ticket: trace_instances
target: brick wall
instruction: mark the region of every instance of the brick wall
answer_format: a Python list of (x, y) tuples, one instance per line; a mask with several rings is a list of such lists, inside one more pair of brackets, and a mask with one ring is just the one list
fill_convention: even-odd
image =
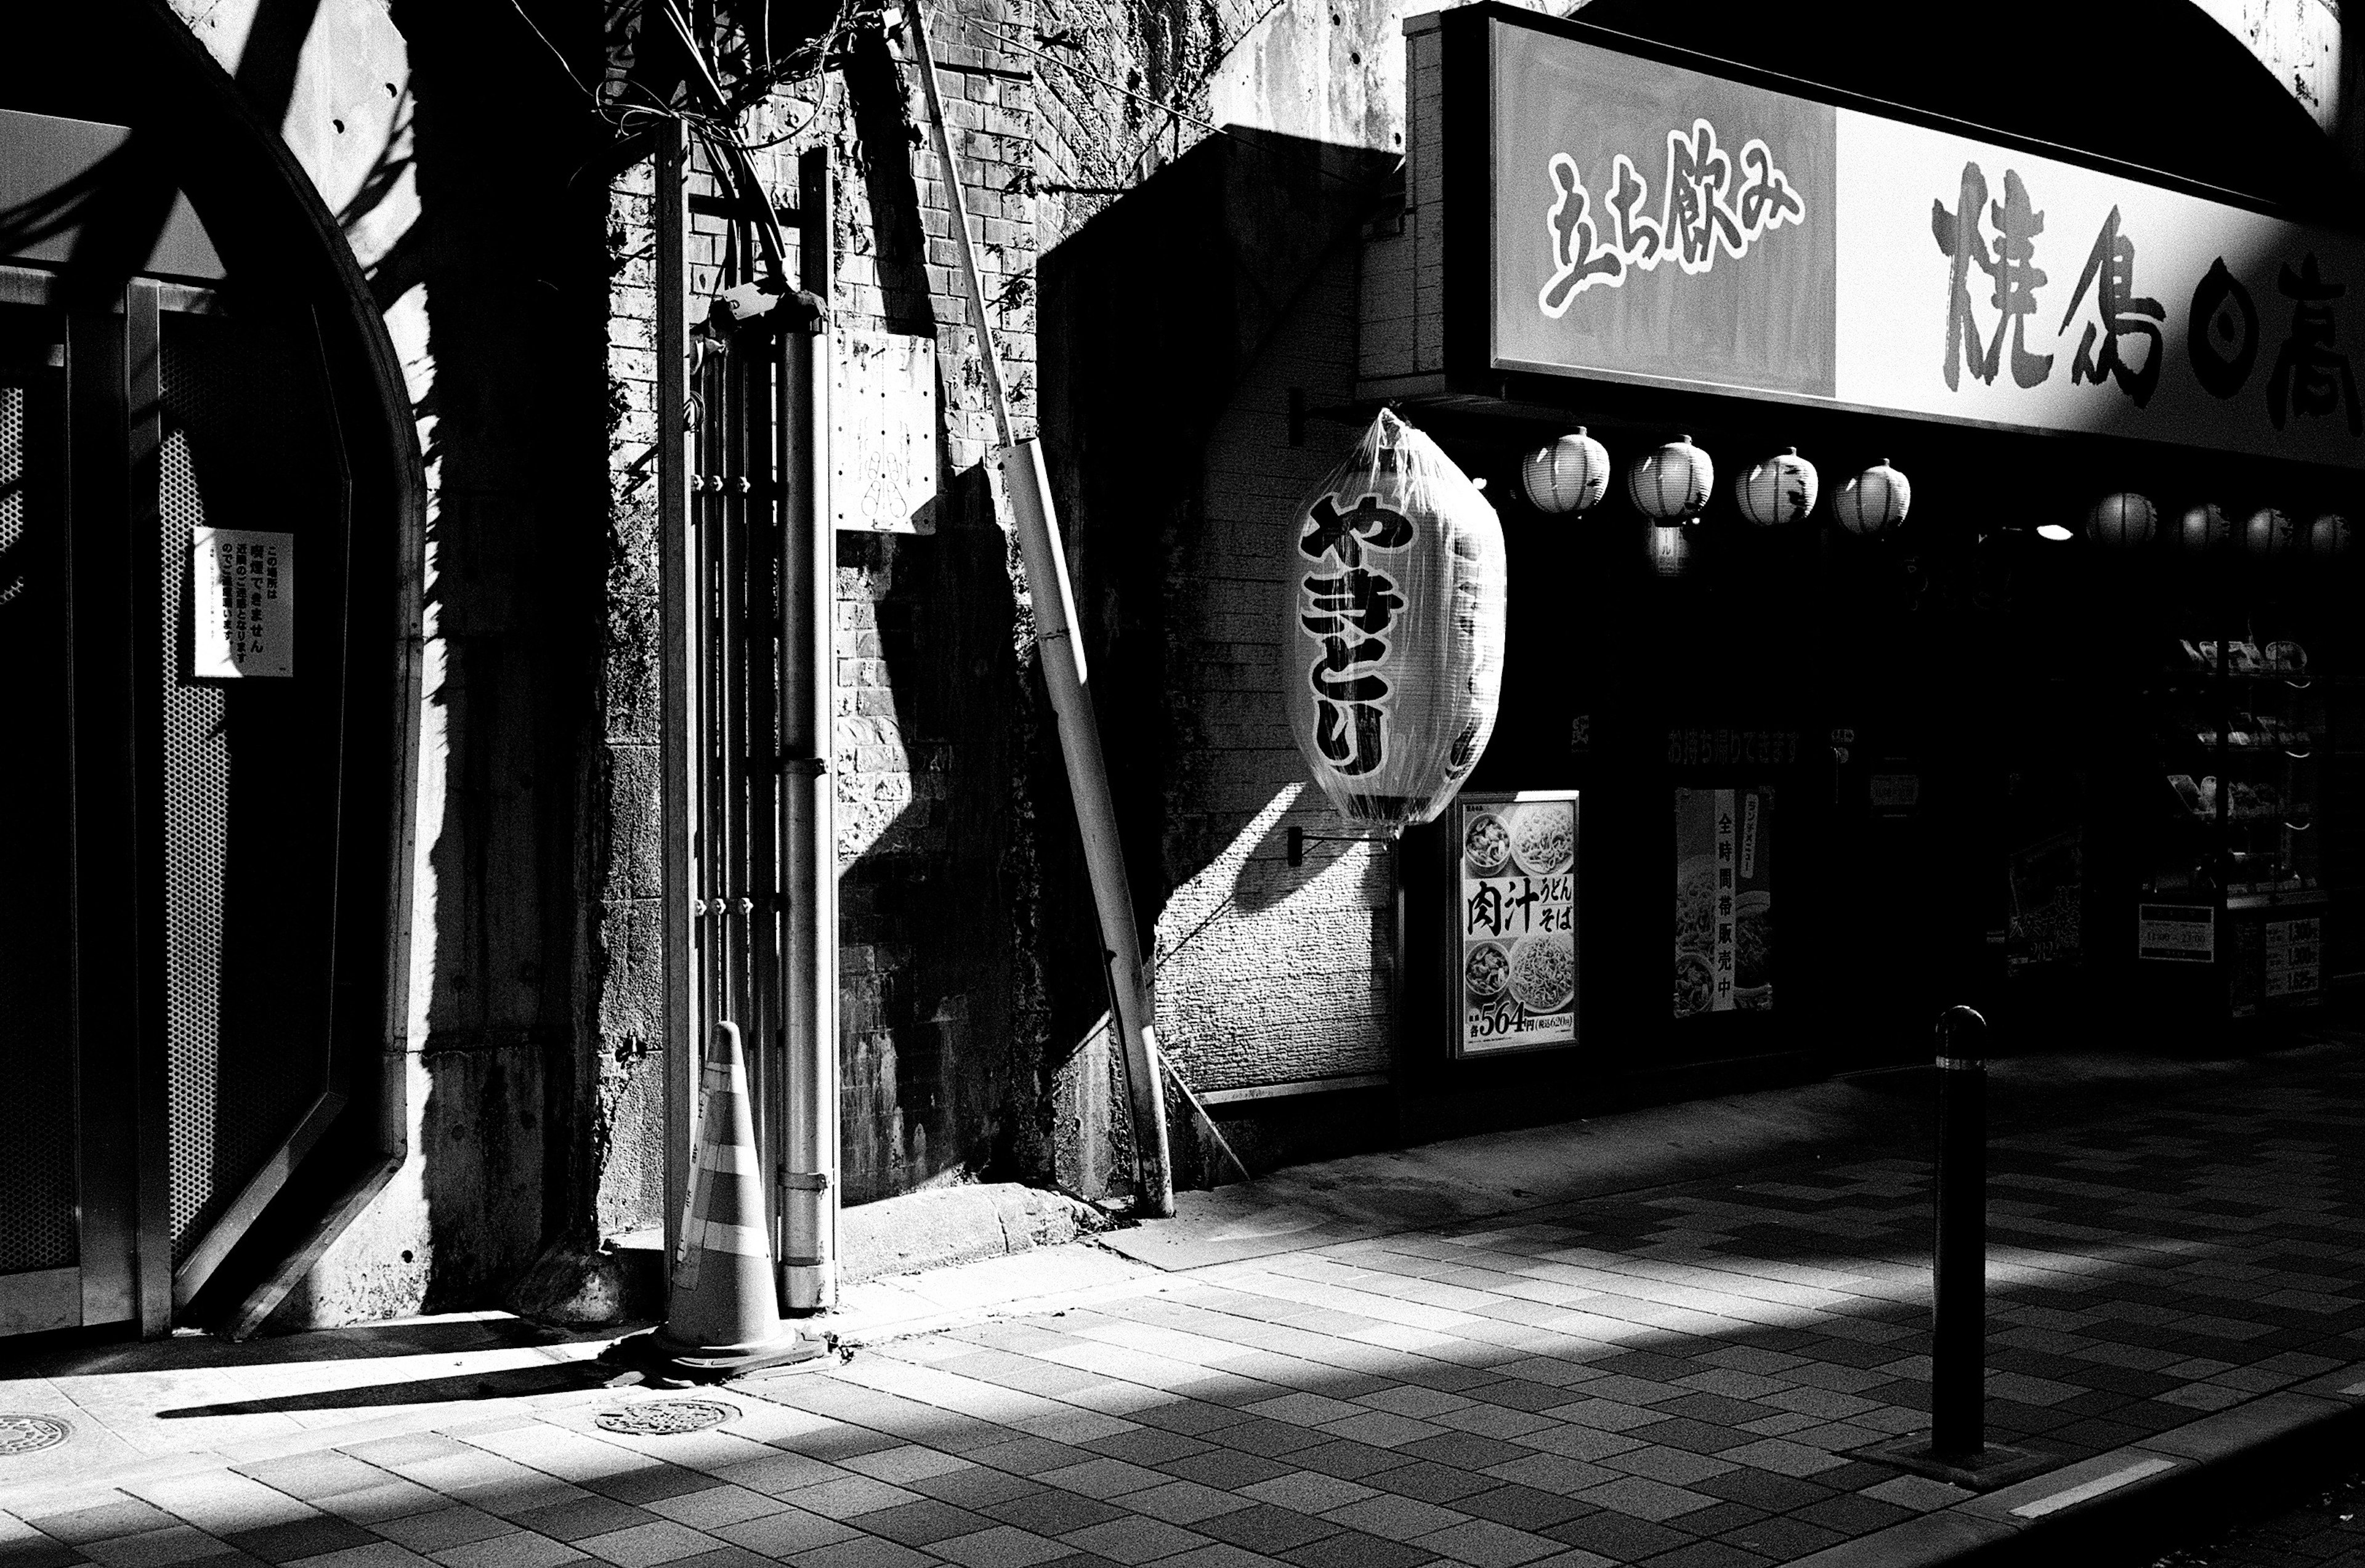
[(1282, 715), (1280, 656), (1287, 521), (1359, 433), (1350, 423), (1309, 419), (1303, 446), (1286, 443), (1292, 388), (1314, 409), (1343, 408), (1354, 394), (1355, 256), (1351, 243), (1328, 257), (1253, 361), (1216, 423), (1203, 456), (1200, 516), (1179, 563), (1172, 637), (1176, 690), (1194, 765), (1173, 810), (1184, 863), (1201, 868), (1173, 890), (1157, 924), (1160, 1033), (1194, 1089), (1222, 1089), (1385, 1070), (1390, 1056), (1390, 872), (1385, 851), (1365, 845), (1309, 843), (1303, 868), (1286, 866), (1283, 832), (1293, 823), (1317, 836), (1342, 831), (1327, 801), (1314, 787)]

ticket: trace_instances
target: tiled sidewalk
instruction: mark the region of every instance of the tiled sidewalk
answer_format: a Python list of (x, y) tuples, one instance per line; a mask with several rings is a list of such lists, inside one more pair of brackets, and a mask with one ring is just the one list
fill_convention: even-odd
[[(739, 1417), (703, 1434), (633, 1439), (596, 1429), (597, 1399), (220, 1471), (58, 1494), (0, 1520), (0, 1568), (297, 1562), (308, 1568), (544, 1568), (590, 1559), (625, 1568), (788, 1561), (805, 1568), (1082, 1568), (1156, 1562), (1174, 1568), (1506, 1568), (1629, 1562), (1723, 1568), (1791, 1560), (1967, 1499), (1963, 1492), (1846, 1457), (1849, 1450), (1924, 1424), (1928, 1195), (1919, 1162), (1879, 1159), (1671, 1187), (1175, 1274), (1139, 1294), (887, 1343), (839, 1368), (721, 1390)], [(2077, 1462), (2365, 1359), (2365, 1246), (2358, 1246), (2365, 1070), (2350, 1067), (2300, 1083), (2144, 1107), (2113, 1122), (1999, 1139), (1992, 1153), (1991, 1422), (1999, 1436)]]

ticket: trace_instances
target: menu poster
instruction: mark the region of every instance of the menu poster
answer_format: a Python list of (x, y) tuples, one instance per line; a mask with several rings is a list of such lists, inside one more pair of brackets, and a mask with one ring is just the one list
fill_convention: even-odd
[(1675, 791), (1676, 924), (1673, 1010), (1676, 1018), (1735, 1011), (1771, 1011), (1773, 1004), (1774, 928), (1771, 903), (1773, 787), (1678, 789)]
[(2015, 975), (2043, 966), (2076, 967), (2082, 962), (2083, 888), (2083, 834), (2074, 828), (2013, 848), (2007, 858), (2011, 911), (2008, 928), (2007, 973)]
[(1574, 791), (1532, 791), (1503, 796), (1461, 796), (1455, 805), (1458, 924), (1456, 980), (1460, 996), (1456, 1054), (1464, 1057), (1574, 1043), (1576, 1037), (1575, 873), (1578, 795)]
[(2265, 924), (2263, 993), (2270, 1001), (2313, 1002), (2321, 989), (2321, 918), (2313, 917), (2282, 921), (2270, 921)]

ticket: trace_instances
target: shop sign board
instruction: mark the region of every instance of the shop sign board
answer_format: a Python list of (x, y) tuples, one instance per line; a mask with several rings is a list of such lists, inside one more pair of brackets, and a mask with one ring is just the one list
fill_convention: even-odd
[(2215, 960), (2215, 910), (2212, 905), (2138, 904), (2138, 957), (2146, 960), (2210, 964)]
[(2365, 410), (2354, 362), (2365, 353), (2365, 244), (2354, 234), (2295, 222), (2126, 169), (2093, 167), (1939, 127), (1808, 98), (1586, 42), (1581, 28), (1488, 7), (1446, 16), (1444, 154), (1461, 135), (1483, 140), (1493, 185), (1485, 244), (1446, 245), (1446, 297), (1464, 289), (1455, 272), (1484, 255), (1490, 301), (1459, 336), (1449, 315), (1449, 364), (1621, 380), (2009, 428), (2117, 434), (2267, 456), (2365, 468)]
[(286, 532), (226, 529), (199, 525), (192, 532), (190, 676), (196, 680), (293, 677), (294, 535)]
[(1773, 833), (1775, 790), (1768, 786), (1714, 789), (1677, 788), (1674, 795), (1675, 913), (1673, 1014), (1678, 1019), (1720, 1013), (1772, 1011), (1774, 1003)]
[(1575, 1043), (1577, 1039), (1575, 916), (1578, 791), (1525, 791), (1513, 794), (1459, 795), (1453, 808), (1457, 908), (1455, 1056), (1466, 1058)]

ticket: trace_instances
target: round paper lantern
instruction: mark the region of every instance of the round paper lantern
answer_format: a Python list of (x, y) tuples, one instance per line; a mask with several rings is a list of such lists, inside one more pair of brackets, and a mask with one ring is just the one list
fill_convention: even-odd
[(2096, 544), (2112, 549), (2136, 549), (2150, 543), (2157, 532), (2158, 512), (2153, 503), (2146, 496), (2132, 492), (2121, 492), (2103, 497), (2093, 505), (2087, 517), (2087, 532)]
[(2217, 553), (2232, 541), (2232, 525), (2226, 514), (2215, 503), (2202, 503), (2187, 510), (2180, 518), (2174, 538), (2177, 547), (2182, 552), (2192, 555)]
[(1528, 454), (1521, 464), (1522, 487), (1529, 500), (1538, 510), (1550, 514), (1582, 514), (1599, 501), (1605, 494), (1610, 472), (1607, 450), (1582, 427)]
[(1903, 521), (1911, 509), (1911, 488), (1909, 478), (1884, 460), (1846, 481), (1833, 499), (1833, 510), (1844, 531), (1860, 537), (1872, 537)]
[(2329, 561), (2346, 556), (2352, 541), (2352, 531), (2348, 521), (2343, 514), (2325, 513), (2315, 518), (2309, 526), (2304, 540), (2304, 554), (2314, 560)]
[(1434, 818), (1454, 796), (1486, 745), (1496, 721), (1503, 664), (1508, 574), (1501, 523), (1474, 484), (1429, 438), (1384, 409), (1349, 454), (1290, 517), (1281, 658), (1285, 715), (1315, 780), (1348, 821), (1384, 837)]
[(1816, 468), (1791, 446), (1784, 454), (1765, 459), (1749, 469), (1735, 484), (1735, 499), (1743, 514), (1754, 524), (1766, 527), (1804, 521), (1811, 511), (1817, 498), (1819, 480)]
[(1637, 510), (1661, 525), (1686, 522), (1699, 514), (1713, 488), (1714, 468), (1709, 455), (1691, 442), (1688, 436), (1681, 436), (1636, 460), (1628, 472), (1629, 495)]
[(2265, 507), (2254, 511), (2245, 522), (2242, 532), (2244, 553), (2254, 560), (2283, 559), (2297, 554), (2299, 540), (2296, 526), (2290, 515), (2276, 508)]

